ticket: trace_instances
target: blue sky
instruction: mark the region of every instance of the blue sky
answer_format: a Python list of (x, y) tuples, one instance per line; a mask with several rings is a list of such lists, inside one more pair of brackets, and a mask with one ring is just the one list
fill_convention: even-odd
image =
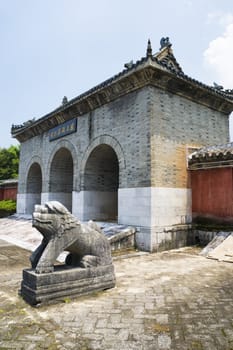
[(71, 99), (116, 74), (124, 68), (124, 63), (132, 60), (136, 61), (145, 55), (147, 40), (151, 39), (153, 52), (158, 52), (160, 37), (169, 36), (175, 56), (186, 74), (202, 82), (212, 85), (214, 81), (228, 88), (233, 88), (233, 7), (232, 0), (122, 0), (0, 0), (0, 36), (1, 44), (0, 67), (0, 80), (1, 122), (0, 147), (6, 147), (17, 143), (10, 135), (11, 124), (20, 124), (29, 119), (41, 117), (59, 106), (64, 95)]

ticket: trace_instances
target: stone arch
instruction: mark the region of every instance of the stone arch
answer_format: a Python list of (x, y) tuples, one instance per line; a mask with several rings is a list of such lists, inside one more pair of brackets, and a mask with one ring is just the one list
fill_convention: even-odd
[[(46, 167), (46, 179), (49, 179), (46, 182), (45, 191), (47, 194), (46, 200), (58, 200), (64, 205), (71, 211), (73, 206), (73, 202), (72, 193), (75, 185), (78, 172), (77, 170), (78, 162), (77, 152), (76, 148), (73, 143), (72, 143), (66, 139), (62, 139), (57, 142), (49, 156)], [(69, 184), (66, 187), (65, 182), (61, 183), (61, 179), (64, 173), (65, 173), (65, 169), (62, 165), (63, 161), (61, 160), (64, 159), (66, 166), (70, 169), (68, 181)], [(55, 180), (53, 174), (56, 174), (56, 168), (58, 171), (57, 175), (61, 178), (56, 186)], [(66, 155), (68, 155), (68, 159), (66, 159)], [(60, 184), (60, 190), (58, 189)], [(62, 149), (63, 151), (59, 153)]]
[(116, 154), (112, 147), (106, 144), (101, 144), (94, 149), (89, 156), (86, 165), (84, 173), (84, 190), (91, 190), (96, 191), (94, 190), (107, 191), (105, 190), (115, 191), (119, 188), (119, 168), (118, 159)]
[(120, 174), (125, 166), (123, 152), (118, 142), (110, 136), (104, 135), (94, 140), (88, 148), (84, 156), (81, 167), (82, 171), (81, 184), (81, 188), (83, 192), (84, 219), (105, 220), (117, 220), (118, 212), (118, 193)]
[(123, 150), (119, 142), (114, 137), (107, 135), (101, 135), (93, 140), (86, 150), (82, 159), (80, 169), (81, 184), (81, 189), (83, 189), (84, 183), (84, 173), (87, 161), (90, 155), (95, 148), (103, 144), (110, 146), (114, 150), (116, 154), (118, 159), (119, 169), (119, 186), (121, 185), (122, 181), (123, 174), (126, 167), (125, 158)]
[(26, 177), (26, 202), (25, 211), (28, 215), (33, 213), (35, 204), (39, 204), (41, 203), (42, 181), (42, 168), (40, 164), (40, 160), (38, 157), (34, 157), (31, 161), (29, 167), (28, 165), (28, 169)]
[(71, 152), (68, 148), (60, 146), (54, 154), (50, 164), (49, 181), (49, 200), (56, 200), (60, 202), (65, 206), (66, 206), (68, 210), (72, 211), (72, 195), (74, 180), (74, 160)]
[(73, 161), (74, 173), (76, 173), (78, 162), (77, 151), (74, 145), (69, 141), (65, 139), (58, 141), (50, 154), (46, 168), (47, 170), (46, 177), (49, 178), (50, 174), (50, 170), (51, 164), (53, 160), (56, 153), (62, 148), (64, 148), (68, 150), (72, 156)]

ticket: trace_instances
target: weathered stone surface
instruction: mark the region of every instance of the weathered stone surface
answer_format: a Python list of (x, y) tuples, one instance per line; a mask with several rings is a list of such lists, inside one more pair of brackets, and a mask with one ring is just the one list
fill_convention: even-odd
[(27, 302), (33, 305), (49, 302), (56, 300), (63, 300), (68, 297), (85, 295), (91, 293), (115, 287), (115, 278), (113, 265), (109, 265), (107, 266), (102, 266), (90, 268), (69, 268), (66, 266), (56, 266), (53, 273), (48, 273), (38, 274), (33, 270), (23, 270), (23, 279), (20, 293)]
[(207, 256), (212, 253), (212, 251), (220, 245), (231, 233), (232, 232), (217, 232), (219, 233), (215, 233), (215, 235), (211, 241), (206, 245), (200, 253), (200, 255)]
[(93, 222), (89, 222), (88, 224), (82, 224), (60, 203), (56, 201), (51, 201), (43, 205), (36, 205), (33, 215), (33, 226), (43, 235), (43, 239), (40, 245), (33, 253), (30, 258), (32, 266), (32, 268), (35, 268), (36, 273), (44, 273), (53, 272), (55, 260), (62, 251), (66, 250), (70, 252), (69, 258), (67, 258), (68, 265), (80, 266), (84, 268), (102, 265), (108, 265), (112, 263), (111, 252), (109, 241), (101, 231), (97, 224)]
[(29, 253), (16, 246), (6, 247), (0, 245), (1, 266), (0, 283), (0, 349), (16, 349), (27, 350), (31, 349), (102, 350), (161, 350), (228, 350), (232, 349), (233, 343), (232, 312), (233, 308), (232, 287), (232, 280), (233, 264), (206, 259), (196, 254), (199, 252), (189, 248), (155, 254), (145, 254), (125, 259), (118, 259), (114, 262), (118, 287), (86, 297), (65, 299), (60, 302), (38, 308), (32, 308), (16, 295), (20, 284), (22, 268), (26, 266)]
[[(111, 251), (110, 243), (96, 223), (81, 224), (61, 203), (55, 201), (51, 201), (43, 205), (36, 205), (33, 215), (33, 224), (43, 236), (43, 240), (30, 257), (32, 270), (23, 270), (23, 279), (20, 293), (25, 300), (31, 304), (36, 304), (72, 295), (81, 295), (114, 287), (115, 285), (115, 279), (114, 268), (112, 264)], [(66, 257), (66, 265), (58, 266), (54, 266), (56, 259), (65, 249), (71, 253)]]
[(117, 232), (109, 237), (108, 238), (109, 241), (111, 246), (111, 250), (114, 251), (122, 249), (133, 248), (135, 248), (135, 236), (136, 230), (134, 227), (124, 228), (121, 232)]
[(208, 253), (207, 257), (209, 258), (216, 259), (220, 261), (222, 261), (233, 262), (233, 235), (231, 234), (226, 238), (217, 246)]

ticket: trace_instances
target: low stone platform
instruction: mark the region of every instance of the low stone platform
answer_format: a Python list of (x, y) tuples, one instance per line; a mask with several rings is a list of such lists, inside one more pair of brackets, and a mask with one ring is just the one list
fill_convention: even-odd
[(53, 273), (36, 274), (34, 269), (23, 269), (23, 279), (19, 293), (25, 301), (32, 305), (42, 304), (57, 300), (63, 300), (69, 297), (80, 296), (103, 290), (109, 289), (115, 287), (115, 277), (113, 265), (102, 266), (90, 268), (71, 268), (64, 265), (57, 265)]

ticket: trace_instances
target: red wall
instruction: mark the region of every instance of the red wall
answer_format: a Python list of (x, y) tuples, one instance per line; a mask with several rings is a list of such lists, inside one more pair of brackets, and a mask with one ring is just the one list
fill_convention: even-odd
[(213, 169), (196, 170), (191, 171), (192, 201), (192, 209), (194, 216), (202, 216), (202, 214), (217, 217), (233, 217), (233, 206), (232, 199), (233, 201), (232, 172), (232, 168), (217, 168)]
[(14, 188), (13, 186), (8, 188), (6, 187), (0, 188), (0, 200), (7, 200), (11, 199), (12, 200), (16, 200), (17, 194), (17, 184)]

